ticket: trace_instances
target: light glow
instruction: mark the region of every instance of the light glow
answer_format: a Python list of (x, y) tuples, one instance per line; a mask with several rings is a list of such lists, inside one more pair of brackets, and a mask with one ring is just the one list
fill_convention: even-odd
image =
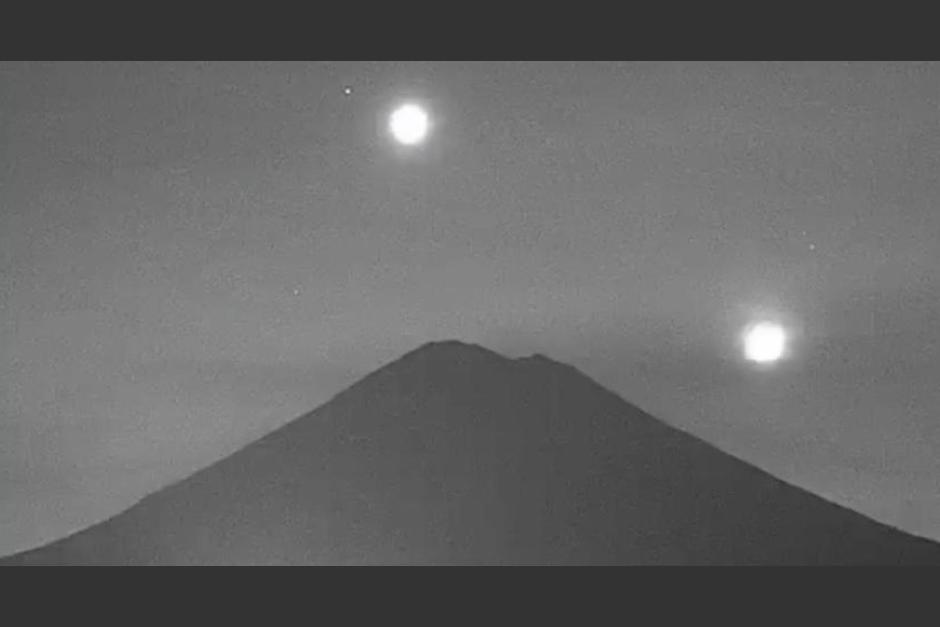
[(783, 357), (785, 352), (787, 338), (784, 329), (778, 324), (770, 322), (760, 322), (749, 327), (744, 333), (744, 350), (746, 358), (757, 363), (772, 363)]
[(421, 143), (427, 136), (430, 124), (427, 113), (420, 106), (413, 104), (405, 104), (394, 110), (389, 119), (389, 130), (396, 141), (407, 146), (413, 146)]

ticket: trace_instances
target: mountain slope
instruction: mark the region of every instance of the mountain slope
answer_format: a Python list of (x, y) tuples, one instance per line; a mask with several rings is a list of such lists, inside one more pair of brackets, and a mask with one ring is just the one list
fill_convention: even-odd
[(151, 495), (120, 515), (52, 544), (6, 558), (5, 564), (752, 564), (940, 564), (940, 545), (887, 527), (781, 481), (643, 413), (572, 368), (539, 356), (512, 361), (481, 347), (454, 342), (427, 344), (369, 375), (320, 408), (188, 478)]

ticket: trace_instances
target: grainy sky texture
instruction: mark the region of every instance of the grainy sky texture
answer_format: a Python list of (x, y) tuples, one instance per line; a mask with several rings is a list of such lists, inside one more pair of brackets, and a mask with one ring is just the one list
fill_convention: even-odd
[[(0, 66), (0, 540), (0, 555), (41, 543), (114, 513), (140, 496), (320, 404), (364, 374), (429, 339), (458, 338), (514, 355), (537, 351), (574, 364), (639, 406), (795, 483), (910, 531), (940, 537), (940, 64), (896, 63), (5, 63)], [(792, 333), (792, 356), (771, 369), (757, 369), (740, 357), (739, 332), (761, 316), (783, 321)], [(433, 132), (417, 149), (395, 148), (383, 124), (392, 107), (407, 98), (427, 105)]]

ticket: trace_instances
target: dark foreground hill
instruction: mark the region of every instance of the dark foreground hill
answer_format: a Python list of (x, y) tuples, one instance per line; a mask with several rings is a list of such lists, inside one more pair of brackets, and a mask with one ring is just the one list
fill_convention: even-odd
[(122, 514), (54, 543), (4, 559), (7, 564), (915, 564), (940, 564), (940, 545), (885, 526), (786, 483), (640, 411), (570, 367), (540, 356), (512, 361), (481, 347), (442, 341), (423, 346), (361, 380), (322, 407), (178, 483), (150, 495)]

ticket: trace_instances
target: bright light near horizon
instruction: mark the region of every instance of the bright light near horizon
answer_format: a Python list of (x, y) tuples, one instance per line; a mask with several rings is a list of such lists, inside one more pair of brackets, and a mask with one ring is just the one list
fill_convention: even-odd
[(777, 361), (783, 356), (786, 345), (786, 334), (783, 328), (778, 324), (769, 322), (761, 322), (747, 329), (744, 335), (744, 349), (746, 358), (752, 361), (760, 363), (769, 363)]
[(411, 146), (421, 143), (427, 135), (429, 128), (429, 119), (427, 113), (420, 106), (413, 104), (404, 104), (396, 109), (389, 118), (389, 129), (396, 141), (404, 145)]

